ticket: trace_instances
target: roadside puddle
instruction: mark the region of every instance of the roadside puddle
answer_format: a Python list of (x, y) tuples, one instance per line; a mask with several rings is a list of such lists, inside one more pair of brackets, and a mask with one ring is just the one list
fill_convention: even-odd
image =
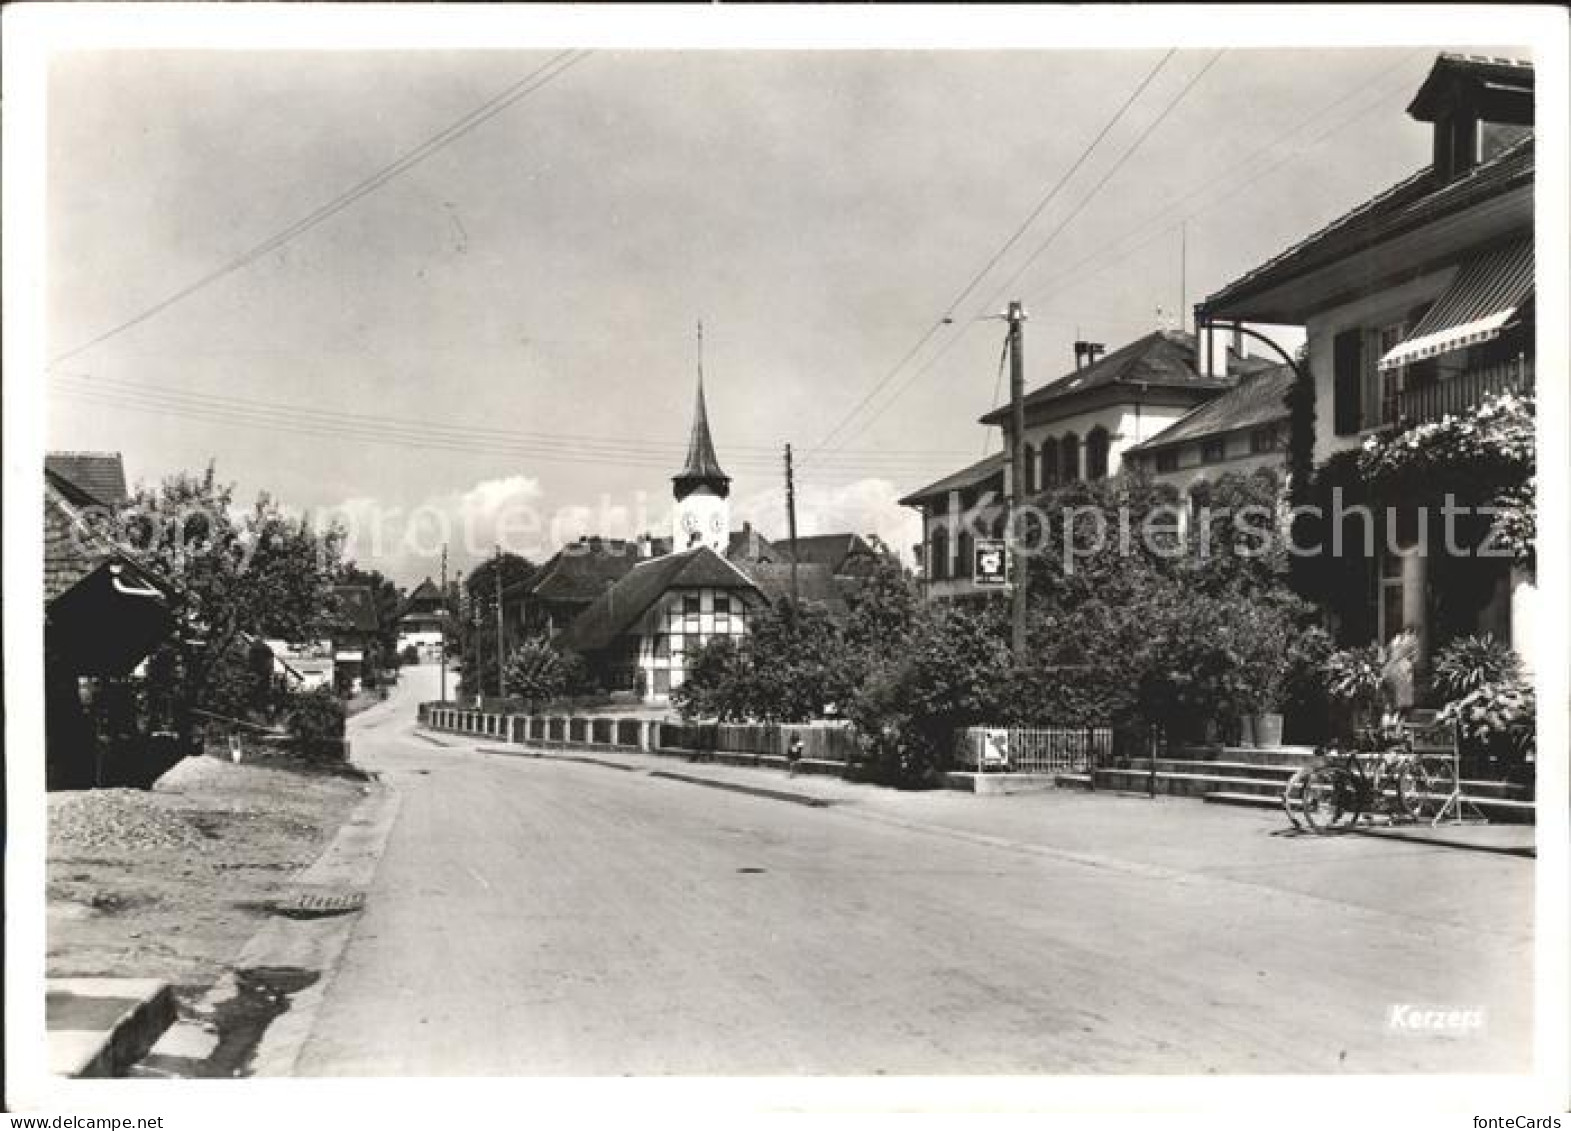
[(210, 1021), (216, 1029), (217, 1045), (206, 1058), (193, 1064), (191, 1075), (201, 1078), (231, 1078), (249, 1075), (252, 1058), (266, 1030), (277, 1017), (289, 1010), (291, 996), (319, 981), (320, 972), (294, 967), (259, 967), (235, 971), (236, 995), (218, 1004)]

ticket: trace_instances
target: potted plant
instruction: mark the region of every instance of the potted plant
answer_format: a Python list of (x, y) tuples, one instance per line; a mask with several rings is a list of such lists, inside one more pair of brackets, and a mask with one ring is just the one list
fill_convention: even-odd
[(1379, 716), (1382, 706), (1384, 657), (1378, 643), (1333, 652), (1325, 662), (1326, 691), (1332, 701), (1345, 707), (1350, 712), (1352, 732), (1372, 726)]
[(1326, 662), (1327, 691), (1330, 698), (1347, 706), (1351, 712), (1351, 729), (1355, 737), (1370, 736), (1388, 740), (1399, 723), (1398, 705), (1408, 701), (1414, 686), (1418, 652), (1417, 635), (1410, 630), (1405, 630), (1385, 645), (1371, 644), (1333, 653)]
[(1289, 618), (1286, 611), (1270, 605), (1252, 604), (1239, 627), (1241, 632), (1239, 645), (1243, 694), (1240, 708), (1242, 743), (1260, 748), (1281, 746), (1283, 729), (1282, 709), (1286, 696), (1286, 686), (1293, 659)]

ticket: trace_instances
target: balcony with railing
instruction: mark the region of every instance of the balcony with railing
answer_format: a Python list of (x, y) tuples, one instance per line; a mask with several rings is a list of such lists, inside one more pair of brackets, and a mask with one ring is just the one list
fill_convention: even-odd
[(1476, 406), (1488, 395), (1504, 392), (1530, 392), (1534, 386), (1535, 364), (1532, 356), (1520, 357), (1447, 375), (1428, 383), (1398, 391), (1388, 396), (1383, 407), (1383, 424), (1406, 427), (1439, 419), (1446, 415), (1461, 416)]

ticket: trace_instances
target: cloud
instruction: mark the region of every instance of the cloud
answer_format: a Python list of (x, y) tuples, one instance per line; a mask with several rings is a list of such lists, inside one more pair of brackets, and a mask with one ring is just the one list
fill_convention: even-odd
[[(412, 508), (391, 506), (372, 496), (355, 496), (321, 513), (318, 520), (337, 519), (347, 532), (346, 556), (409, 585), (439, 572), (442, 547), (447, 546), (450, 576), (460, 576), (491, 554), (496, 546), (539, 563), (562, 546), (588, 534), (630, 540), (645, 532), (664, 537), (670, 530), (670, 501), (641, 491), (626, 497), (602, 496), (592, 503), (573, 501), (552, 505), (539, 479), (520, 475), (481, 481), (464, 490), (428, 497)], [(905, 558), (921, 532), (916, 516), (897, 502), (899, 491), (890, 481), (874, 478), (834, 487), (805, 486), (798, 493), (798, 532), (803, 535), (846, 532), (877, 536)], [(768, 539), (783, 543), (788, 536), (783, 491), (775, 489), (732, 500), (733, 530), (750, 520)]]
[(392, 505), (372, 496), (355, 496), (319, 513), (318, 522), (337, 520), (346, 532), (345, 557), (404, 579), (418, 578), (439, 569), (441, 550), (447, 546), (451, 568), (457, 571), (489, 554), (496, 545), (537, 558), (547, 524), (542, 512), (543, 491), (539, 480), (524, 475), (479, 481), (467, 490), (429, 497), (411, 508)]

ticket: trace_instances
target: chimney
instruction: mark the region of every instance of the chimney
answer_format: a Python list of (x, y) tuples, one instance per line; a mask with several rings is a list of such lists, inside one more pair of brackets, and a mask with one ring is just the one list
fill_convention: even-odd
[(647, 533), (642, 533), (637, 540), (637, 556), (642, 559), (652, 558), (653, 554), (653, 546), (651, 536)]
[(1228, 374), (1228, 330), (1205, 323), (1197, 323), (1195, 335), (1195, 371), (1201, 378), (1224, 379)]
[(1094, 364), (1098, 356), (1106, 351), (1105, 343), (1077, 340), (1074, 344), (1074, 348), (1077, 371)]

